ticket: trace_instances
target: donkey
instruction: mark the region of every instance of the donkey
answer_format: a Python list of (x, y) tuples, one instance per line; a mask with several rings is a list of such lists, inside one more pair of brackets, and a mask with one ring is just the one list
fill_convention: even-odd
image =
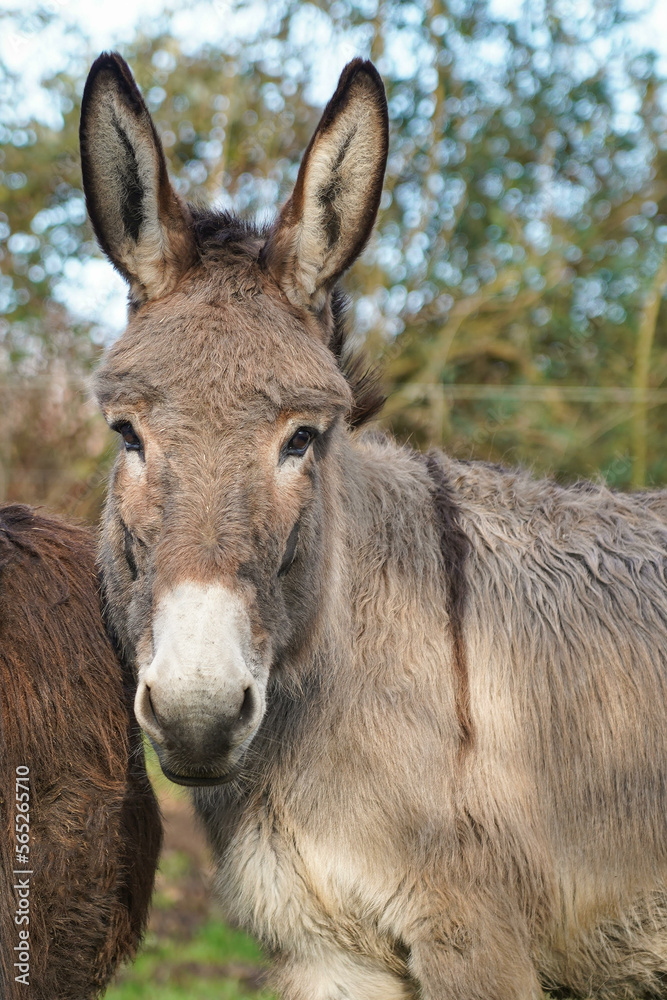
[(565, 488), (518, 471), (415, 452), (361, 426), (379, 409), (378, 391), (346, 348), (338, 280), (366, 244), (377, 212), (387, 149), (387, 110), (382, 82), (370, 62), (348, 64), (305, 153), (292, 194), (270, 229), (183, 203), (169, 182), (161, 141), (125, 62), (106, 53), (93, 64), (84, 93), (81, 124), (83, 178), (90, 217), (102, 249), (130, 284), (129, 324), (96, 373), (96, 394), (108, 422), (122, 440), (106, 506), (101, 554), (108, 620), (138, 679), (135, 712), (169, 778), (190, 787), (217, 866), (217, 891), (230, 918), (257, 936), (274, 958), (274, 984), (287, 1000), (529, 1000), (546, 986), (604, 998), (667, 996), (667, 494), (623, 496), (588, 482)]
[(118, 963), (134, 954), (145, 927), (161, 838), (158, 807), (145, 774), (140, 730), (132, 714), (132, 674), (119, 664), (103, 628), (95, 566), (95, 540), (88, 531), (40, 514), (23, 505), (0, 506), (0, 824), (0, 997), (4, 1000), (92, 1000), (104, 989)]

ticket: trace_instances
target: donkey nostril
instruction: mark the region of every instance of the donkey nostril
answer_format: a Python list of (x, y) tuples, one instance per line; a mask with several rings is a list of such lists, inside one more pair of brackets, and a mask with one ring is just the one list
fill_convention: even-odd
[(156, 712), (151, 697), (150, 687), (144, 682), (139, 684), (136, 692), (134, 705), (136, 718), (141, 726), (151, 739), (161, 745), (163, 744), (165, 739), (163, 726)]
[(246, 724), (252, 717), (254, 713), (255, 701), (252, 687), (250, 685), (245, 689), (243, 702), (239, 714), (238, 721), (243, 724)]

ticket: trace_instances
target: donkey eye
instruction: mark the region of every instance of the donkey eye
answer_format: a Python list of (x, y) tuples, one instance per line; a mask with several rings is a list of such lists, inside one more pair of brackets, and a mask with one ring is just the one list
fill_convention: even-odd
[(314, 439), (317, 433), (313, 428), (301, 427), (294, 434), (286, 445), (284, 454), (287, 456), (303, 456)]
[(123, 422), (118, 424), (114, 425), (112, 429), (120, 434), (123, 440), (126, 450), (131, 451), (142, 451), (142, 443), (140, 438), (136, 433), (130, 422)]

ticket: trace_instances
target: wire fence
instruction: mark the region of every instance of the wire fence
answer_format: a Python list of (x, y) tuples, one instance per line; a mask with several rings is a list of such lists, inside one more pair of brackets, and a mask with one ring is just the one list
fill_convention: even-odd
[(530, 385), (448, 384), (436, 383), (410, 383), (393, 388), (406, 399), (440, 395), (445, 399), (460, 400), (483, 400), (508, 399), (529, 402), (553, 403), (563, 401), (587, 403), (639, 403), (658, 404), (667, 403), (667, 389), (649, 389), (612, 386)]
[[(390, 394), (397, 391), (406, 400), (440, 396), (444, 399), (459, 400), (487, 400), (504, 399), (529, 402), (557, 403), (562, 401), (588, 403), (644, 403), (656, 405), (667, 403), (667, 388), (644, 388), (628, 386), (595, 386), (573, 385), (537, 384), (431, 383), (411, 382), (399, 384), (385, 383), (385, 389)], [(21, 388), (41, 388), (55, 390), (60, 386), (77, 389), (87, 397), (91, 394), (89, 380), (83, 376), (64, 373), (56, 375), (28, 375), (24, 377), (11, 373), (0, 374), (0, 387)]]

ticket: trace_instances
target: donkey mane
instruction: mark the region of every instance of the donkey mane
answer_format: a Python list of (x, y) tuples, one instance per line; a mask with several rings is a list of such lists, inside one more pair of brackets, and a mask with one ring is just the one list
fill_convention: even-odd
[(332, 295), (332, 307), (334, 319), (334, 332), (330, 347), (344, 376), (352, 390), (353, 398), (353, 407), (348, 420), (351, 427), (360, 427), (377, 415), (383, 407), (386, 398), (381, 385), (381, 371), (379, 366), (369, 363), (364, 352), (352, 350), (349, 345), (349, 327), (347, 323), (348, 297), (337, 287)]
[(241, 259), (247, 258), (249, 262), (256, 263), (262, 246), (268, 236), (269, 227), (256, 225), (253, 221), (240, 218), (231, 212), (219, 211), (189, 204), (189, 209), (192, 222), (192, 231), (199, 257), (203, 263), (209, 262), (218, 263), (233, 257)]
[(426, 467), (433, 484), (432, 497), (439, 533), (439, 544), (447, 585), (446, 606), (453, 649), (453, 666), (456, 687), (455, 704), (461, 739), (459, 753), (464, 752), (473, 742), (473, 729), (470, 706), (470, 689), (467, 660), (463, 631), (464, 614), (468, 592), (466, 565), (470, 548), (470, 540), (461, 524), (462, 510), (455, 498), (454, 490), (437, 454), (432, 452), (425, 456)]

